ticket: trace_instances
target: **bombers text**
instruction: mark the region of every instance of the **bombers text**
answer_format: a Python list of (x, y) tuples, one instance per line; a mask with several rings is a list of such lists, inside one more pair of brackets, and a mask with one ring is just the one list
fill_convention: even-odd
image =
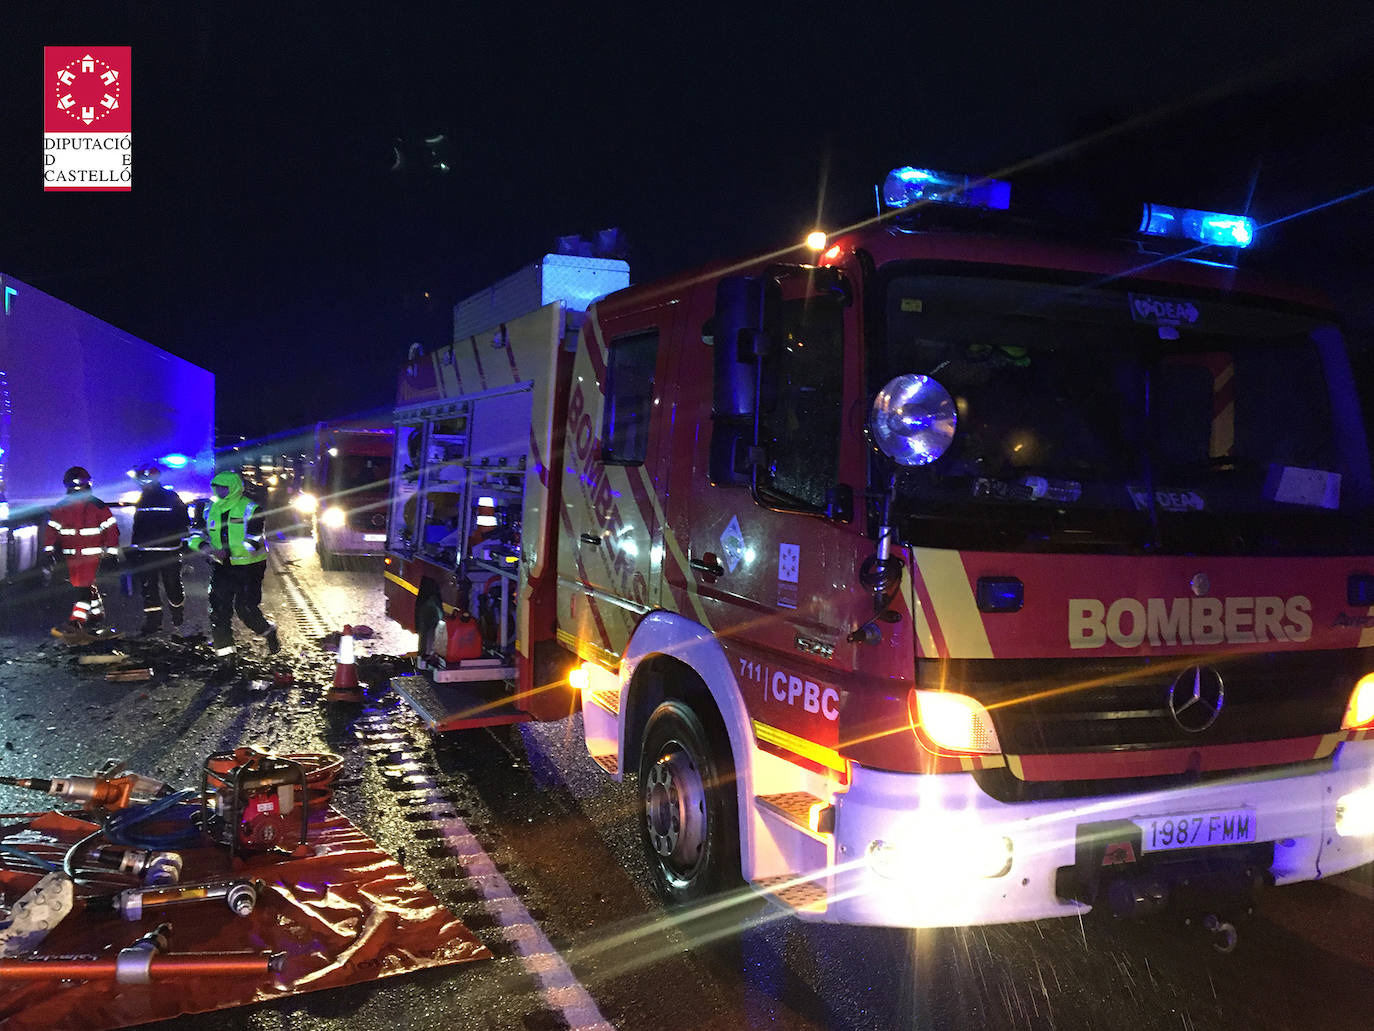
[(1133, 598), (1119, 598), (1110, 602), (1093, 598), (1075, 598), (1068, 601), (1068, 638), (1071, 649), (1099, 649), (1109, 643), (1121, 648), (1205, 645), (1305, 642), (1312, 634), (1311, 602), (1306, 596), (1268, 597)]

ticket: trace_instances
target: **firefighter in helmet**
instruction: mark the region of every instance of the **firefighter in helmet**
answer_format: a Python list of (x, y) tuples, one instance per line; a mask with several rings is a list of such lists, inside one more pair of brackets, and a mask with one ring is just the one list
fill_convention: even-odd
[(211, 482), (214, 495), (205, 513), (204, 527), (193, 530), (189, 542), (190, 550), (207, 555), (213, 564), (209, 592), (209, 599), (212, 642), (222, 670), (231, 670), (237, 661), (231, 620), (235, 614), (250, 629), (264, 637), (270, 654), (280, 650), (276, 626), (265, 617), (260, 607), (267, 555), (264, 520), (256, 502), (246, 496), (243, 481), (238, 473), (226, 471), (215, 475)]
[(176, 628), (184, 623), (184, 590), (182, 581), (181, 554), (190, 525), (186, 505), (175, 490), (160, 483), (161, 469), (156, 463), (150, 463), (135, 470), (141, 489), (132, 524), (131, 548), (134, 570), (138, 575), (144, 608), (144, 622), (141, 632), (148, 635), (161, 628), (164, 607), (162, 597), (164, 590), (172, 624)]
[(104, 606), (96, 581), (102, 558), (108, 557), (117, 562), (119, 534), (115, 519), (108, 506), (91, 493), (91, 474), (83, 467), (73, 466), (62, 475), (67, 495), (52, 508), (43, 530), (44, 576), (48, 581), (59, 556), (65, 560), (67, 576), (73, 590), (73, 602), (69, 617), (68, 630), (75, 632), (95, 632), (104, 618)]

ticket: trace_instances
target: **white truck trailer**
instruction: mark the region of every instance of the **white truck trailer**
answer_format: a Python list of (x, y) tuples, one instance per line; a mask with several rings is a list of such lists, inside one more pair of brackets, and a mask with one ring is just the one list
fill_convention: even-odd
[[(141, 464), (158, 460), (168, 469), (163, 479), (187, 499), (206, 494), (213, 467), (215, 379), (213, 373), (165, 351), (6, 274), (0, 273), (0, 582), (10, 581), (36, 563), (39, 526), (49, 505), (62, 495), (62, 472), (75, 464), (90, 470), (96, 495), (110, 504), (132, 499), (138, 488), (127, 472)], [(117, 508), (126, 545), (130, 517)]]

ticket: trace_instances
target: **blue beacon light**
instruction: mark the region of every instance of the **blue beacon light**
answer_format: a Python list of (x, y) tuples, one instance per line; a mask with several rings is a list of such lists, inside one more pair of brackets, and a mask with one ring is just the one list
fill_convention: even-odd
[(1154, 236), (1189, 239), (1201, 244), (1224, 247), (1247, 248), (1254, 242), (1257, 232), (1256, 222), (1247, 216), (1146, 203), (1143, 209), (1139, 232)]
[(1010, 184), (1004, 181), (904, 166), (889, 171), (882, 188), (882, 201), (888, 208), (904, 208), (924, 202), (934, 202), (1000, 210), (1008, 210), (1010, 201)]

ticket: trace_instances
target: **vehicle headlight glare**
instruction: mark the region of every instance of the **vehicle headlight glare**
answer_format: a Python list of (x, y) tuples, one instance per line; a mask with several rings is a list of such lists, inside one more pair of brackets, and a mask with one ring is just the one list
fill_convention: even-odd
[(1356, 684), (1350, 696), (1341, 726), (1341, 730), (1361, 730), (1374, 728), (1374, 672), (1363, 676)]
[(1337, 833), (1344, 837), (1364, 836), (1374, 834), (1374, 787), (1366, 787), (1342, 796), (1336, 801), (1335, 826)]
[(915, 732), (932, 748), (960, 754), (1000, 754), (1001, 747), (989, 712), (980, 702), (970, 696), (954, 692), (913, 689), (909, 703), (909, 712)]
[(346, 524), (346, 514), (345, 510), (336, 506), (328, 508), (324, 511), (321, 517), (321, 521), (325, 527), (332, 529), (340, 529)]

